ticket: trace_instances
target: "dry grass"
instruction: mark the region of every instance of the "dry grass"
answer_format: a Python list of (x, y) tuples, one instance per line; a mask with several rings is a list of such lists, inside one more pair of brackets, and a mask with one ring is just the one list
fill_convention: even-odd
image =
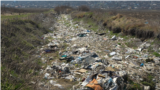
[(79, 14), (78, 12), (76, 16), (79, 18), (81, 18), (85, 16), (85, 12), (80, 12)]
[[(78, 12), (72, 13), (72, 17), (75, 18), (90, 18), (94, 20), (97, 24), (101, 24), (103, 26), (107, 28), (115, 33), (118, 33), (122, 32), (127, 35), (127, 34), (135, 36), (141, 38), (153, 38), (151, 37), (157, 38), (157, 36), (160, 40), (160, 29), (159, 25), (160, 21), (155, 19), (153, 16), (154, 15), (160, 15), (158, 13), (150, 11), (149, 15), (144, 16), (146, 15), (143, 14), (149, 11), (147, 11), (142, 13), (140, 12), (136, 12), (138, 13), (137, 15), (142, 18), (140, 18), (134, 17), (136, 16), (130, 16), (134, 13), (128, 11), (128, 14), (127, 11), (119, 12), (121, 11), (110, 11), (96, 10), (92, 10), (94, 11), (84, 12)], [(92, 13), (91, 14), (89, 17), (88, 13)], [(149, 18), (150, 15), (150, 20), (145, 18)], [(129, 14), (130, 12), (131, 14), (131, 15)], [(152, 15), (150, 14), (154, 14)]]

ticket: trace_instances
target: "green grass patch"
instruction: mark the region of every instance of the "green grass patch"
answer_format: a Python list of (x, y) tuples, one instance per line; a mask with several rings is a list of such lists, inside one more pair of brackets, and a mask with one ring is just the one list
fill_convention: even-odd
[(127, 90), (142, 90), (142, 87), (141, 89), (140, 84), (136, 83), (135, 83)]
[(112, 35), (118, 36), (119, 33), (113, 33), (113, 31), (110, 31), (110, 35), (111, 35), (114, 36)]
[(160, 57), (160, 54), (157, 52), (153, 52), (153, 55), (157, 56), (155, 57)]
[(143, 82), (141, 82), (142, 84), (146, 86), (150, 86), (151, 88), (151, 90), (154, 90), (155, 88), (155, 82), (152, 81), (154, 77), (153, 75), (149, 74), (148, 73), (147, 77), (145, 77)]
[(93, 15), (93, 12), (87, 12), (84, 14), (88, 16)]
[(11, 15), (9, 16), (5, 15), (1, 15), (1, 20), (6, 19), (7, 19), (20, 18), (29, 16), (30, 15), (32, 14), (30, 13), (26, 13), (28, 14), (15, 15)]
[(121, 45), (121, 43), (118, 43), (118, 45)]
[(73, 22), (77, 21), (81, 21), (81, 19), (79, 18), (75, 18), (74, 17)]
[(152, 83), (144, 81), (145, 82), (142, 82), (143, 85), (148, 86), (152, 86)]
[(46, 14), (51, 12), (55, 13), (54, 9), (50, 9), (52, 10), (49, 10), (43, 13)]
[(16, 77), (18, 77), (18, 74), (13, 70), (12, 69), (10, 73), (12, 73), (10, 74)]
[(91, 26), (89, 27), (87, 26), (86, 28), (90, 30), (92, 30), (96, 32), (98, 31), (98, 25), (95, 23), (97, 22), (95, 22), (90, 18), (83, 18), (83, 22), (84, 20), (86, 24), (87, 22), (87, 25)]

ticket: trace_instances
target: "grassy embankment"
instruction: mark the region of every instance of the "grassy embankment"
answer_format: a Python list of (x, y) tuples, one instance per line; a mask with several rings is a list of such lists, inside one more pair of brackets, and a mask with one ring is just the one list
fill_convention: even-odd
[[(102, 11), (94, 10), (96, 11), (90, 11), (86, 12), (82, 11), (76, 11), (72, 12), (72, 17), (74, 20), (78, 20), (83, 19), (83, 21), (90, 25), (90, 29), (96, 31), (100, 32), (104, 30), (109, 30), (114, 33), (121, 33), (121, 32), (126, 35), (136, 36), (136, 37), (145, 39), (150, 38), (156, 38), (160, 39), (160, 33), (159, 29), (160, 29), (158, 24), (147, 23), (146, 20), (133, 17), (130, 17), (126, 15), (120, 14), (114, 14), (113, 16), (112, 12)], [(101, 27), (99, 30), (98, 27)]]
[[(98, 10), (100, 11), (93, 10), (95, 11), (73, 11), (71, 14), (72, 17), (74, 22), (78, 23), (81, 21), (83, 21), (85, 25), (84, 25), (88, 30), (92, 30), (98, 33), (106, 33), (106, 35), (110, 38), (114, 35), (121, 37), (126, 41), (125, 44), (126, 45), (129, 47), (136, 48), (138, 47), (138, 44), (135, 44), (139, 41), (137, 39), (133, 40), (129, 39), (132, 38), (136, 37), (141, 39), (141, 41), (143, 41), (149, 39), (154, 39), (149, 41), (151, 44), (151, 45), (148, 49), (149, 52), (156, 56), (160, 56), (157, 52), (158, 52), (158, 48), (160, 44), (159, 42), (160, 36), (159, 26), (153, 18), (154, 17), (150, 17), (150, 22), (147, 24), (144, 23), (146, 22), (143, 18), (141, 19), (134, 17), (130, 17), (129, 15), (117, 14), (114, 13), (110, 11), (111, 12), (104, 11)], [(157, 50), (153, 50), (153, 48), (157, 48)], [(149, 16), (146, 17), (149, 18)], [(152, 24), (155, 23), (157, 24)], [(130, 11), (129, 13), (131, 13)]]
[[(7, 15), (9, 16), (2, 15), (1, 20), (2, 18), (1, 27), (1, 41), (2, 39), (1, 46), (1, 56), (2, 54), (1, 61), (1, 71), (2, 69), (1, 78), (1, 86), (2, 90), (20, 90), (18, 89), (25, 90), (33, 90), (36, 88), (36, 84), (31, 84), (30, 86), (30, 81), (32, 81), (36, 82), (39, 69), (40, 69), (42, 64), (40, 60), (40, 58), (35, 57), (35, 54), (37, 50), (37, 46), (39, 46), (44, 44), (47, 42), (44, 42), (41, 38), (42, 35), (47, 33), (51, 31), (47, 29), (50, 27), (48, 26), (46, 27), (42, 21), (43, 20), (46, 18), (53, 18), (52, 14), (50, 14), (54, 12), (51, 10), (49, 11), (41, 11), (42, 14), (43, 12), (43, 16), (41, 16), (39, 12), (34, 13), (30, 12), (24, 13), (26, 14), (21, 13), (20, 15)], [(47, 22), (53, 24), (53, 22), (49, 21)]]

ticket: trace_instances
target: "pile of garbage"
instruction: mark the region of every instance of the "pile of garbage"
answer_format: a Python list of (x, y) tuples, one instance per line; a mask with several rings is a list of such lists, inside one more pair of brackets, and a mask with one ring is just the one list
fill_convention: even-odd
[[(42, 74), (44, 79), (48, 80), (51, 85), (59, 87), (59, 89), (65, 89), (64, 85), (61, 85), (52, 79), (65, 79), (71, 82), (79, 82), (69, 87), (73, 90), (126, 90), (128, 82), (127, 79), (129, 77), (137, 82), (141, 82), (145, 80), (143, 80), (143, 76), (147, 73), (152, 74), (154, 73), (155, 78), (153, 78), (153, 83), (155, 81), (157, 90), (159, 89), (160, 73), (158, 73), (160, 70), (159, 66), (160, 64), (160, 57), (156, 57), (149, 54), (147, 50), (151, 44), (144, 42), (140, 42), (139, 47), (135, 49), (123, 45), (123, 38), (118, 37), (114, 35), (114, 36), (110, 37), (106, 36), (106, 33), (102, 33), (98, 34), (90, 30), (88, 30), (77, 24), (76, 25), (69, 19), (67, 15), (62, 16), (64, 19), (58, 17), (59, 24), (54, 24), (58, 31), (53, 31), (53, 33), (45, 34), (43, 39), (48, 39), (46, 38), (52, 37), (52, 39), (49, 39), (50, 43), (46, 45), (39, 49), (40, 55), (43, 56), (43, 54), (53, 53), (58, 52), (56, 60), (54, 57), (48, 59), (49, 60), (54, 59), (52, 63), (48, 64), (45, 69), (41, 69), (40, 74)], [(41, 57), (42, 63), (47, 63), (47, 59), (46, 56)], [(67, 27), (64, 22), (67, 22), (71, 24), (70, 27)], [(144, 84), (144, 88), (151, 88), (149, 86), (145, 86)], [(142, 51), (146, 51), (145, 53)], [(155, 68), (157, 68), (156, 70), (155, 72)], [(144, 90), (150, 90), (146, 89)]]
[[(108, 62), (99, 58), (97, 54), (92, 52), (86, 48), (83, 47), (76, 50), (76, 51), (80, 53), (75, 53), (75, 51), (73, 51), (70, 55), (69, 53), (71, 52), (65, 52), (59, 53), (59, 60), (65, 60), (69, 63), (65, 63), (59, 64), (56, 62), (53, 63), (52, 66), (47, 66), (47, 68), (45, 70), (46, 74), (45, 72), (44, 78), (47, 79), (57, 78), (59, 79), (61, 78), (68, 79), (71, 81), (77, 81), (82, 82), (77, 85), (75, 85), (73, 86), (73, 90), (78, 90), (78, 87), (80, 87), (80, 89), (79, 90), (88, 90), (88, 88), (90, 88), (94, 90), (104, 90), (108, 89), (112, 90), (116, 90), (119, 88), (124, 88), (124, 79), (126, 78), (127, 74), (125, 71), (115, 71), (111, 69), (113, 69)], [(80, 76), (84, 78), (77, 78), (76, 75), (82, 75)], [(71, 54), (75, 54), (78, 56), (71, 56)], [(111, 70), (106, 70), (106, 69), (110, 69)], [(76, 66), (80, 66), (79, 68)]]

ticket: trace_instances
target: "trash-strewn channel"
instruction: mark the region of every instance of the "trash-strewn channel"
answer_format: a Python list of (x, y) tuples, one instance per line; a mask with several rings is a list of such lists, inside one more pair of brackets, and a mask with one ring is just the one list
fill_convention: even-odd
[[(160, 77), (159, 73), (160, 68), (158, 67), (160, 59), (159, 57), (154, 57), (153, 56), (151, 60), (148, 52), (144, 53), (141, 51), (147, 49), (151, 44), (144, 42), (139, 45), (139, 48), (134, 49), (130, 48), (123, 44), (123, 38), (118, 37), (114, 36), (111, 38), (105, 35), (97, 34), (91, 30), (85, 29), (82, 25), (74, 23), (69, 15), (62, 15), (57, 18), (57, 23), (54, 25), (57, 30), (53, 30), (53, 33), (49, 33), (43, 36), (43, 39), (49, 39), (50, 43), (44, 46), (39, 49), (40, 55), (38, 55), (42, 61), (45, 65), (39, 73), (39, 76), (43, 78), (42, 80), (38, 81), (38, 90), (45, 90), (43, 89), (50, 90), (127, 90), (128, 86), (128, 77), (137, 82), (137, 83), (143, 81), (143, 76), (148, 75), (145, 73), (154, 73), (155, 78), (152, 78), (156, 85), (157, 90), (160, 89), (160, 83), (159, 81)], [(150, 90), (150, 86), (144, 85), (143, 84), (144, 90)], [(120, 42), (122, 44), (117, 44)], [(145, 61), (148, 60), (148, 63)]]

